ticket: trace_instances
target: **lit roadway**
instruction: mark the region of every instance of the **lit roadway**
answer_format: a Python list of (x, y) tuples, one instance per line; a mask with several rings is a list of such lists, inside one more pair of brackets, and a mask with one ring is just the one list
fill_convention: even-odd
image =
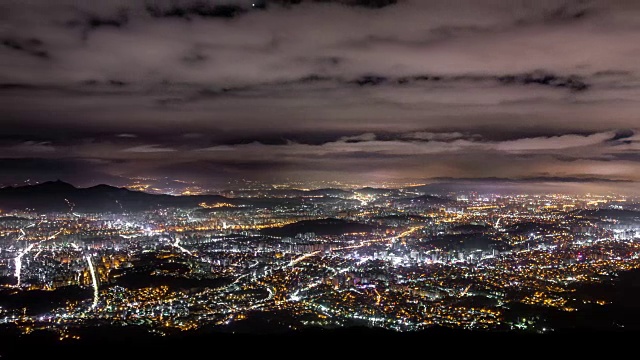
[[(14, 275), (17, 279), (17, 286), (20, 287), (21, 285), (21, 279), (22, 257), (36, 246), (43, 242), (54, 239), (56, 237), (62, 232), (62, 229), (53, 235), (45, 239), (29, 245), (14, 258), (15, 271)], [(21, 235), (17, 240), (22, 240), (26, 234), (23, 229), (20, 229)], [(33, 224), (28, 227), (34, 226)]]
[[(223, 319), (215, 322), (220, 323), (229, 323), (239, 313), (260, 308), (276, 307), (288, 303), (297, 303), (304, 300), (299, 295), (300, 293), (320, 285), (322, 281), (315, 280), (294, 291), (288, 296), (278, 296), (277, 287), (260, 281), (264, 276), (251, 276), (247, 273), (240, 275), (229, 285), (216, 289), (207, 289), (191, 296), (192, 299), (205, 299), (210, 304), (220, 303), (220, 297), (227, 293), (236, 289), (238, 285), (245, 284), (245, 285), (254, 284), (263, 287), (268, 293), (266, 298), (244, 305), (234, 305), (224, 304), (227, 309), (211, 308), (211, 315), (224, 315)], [(357, 245), (349, 246), (333, 249), (332, 251), (344, 250), (361, 248), (376, 243), (392, 243), (412, 234), (422, 227), (412, 227), (398, 235), (363, 241)], [(283, 271), (300, 263), (323, 253), (322, 251), (315, 251), (301, 255), (278, 267), (271, 269), (268, 273)], [(98, 303), (98, 290), (97, 281), (90, 256), (85, 253), (85, 259), (88, 265), (93, 285), (94, 295), (90, 310), (94, 310)], [(185, 254), (194, 255), (190, 251), (180, 246), (179, 240), (170, 238), (172, 246)], [(336, 269), (327, 267), (334, 275), (349, 270), (347, 269)], [(33, 244), (25, 252), (30, 250), (37, 244)], [(53, 239), (58, 233), (46, 240)], [(171, 298), (163, 301), (171, 301)], [(378, 301), (381, 299), (378, 294)]]
[[(416, 226), (409, 229), (397, 235), (378, 239), (362, 241), (361, 244), (333, 249), (331, 250), (334, 251), (361, 248), (376, 243), (382, 243), (387, 242), (391, 244), (400, 239), (409, 236), (422, 227)], [(267, 285), (263, 285), (268, 292), (268, 297), (244, 308), (240, 307), (235, 307), (236, 311), (250, 310), (271, 305), (279, 305), (288, 301), (286, 300), (275, 301), (277, 289)], [(314, 251), (300, 256), (292, 260), (285, 265), (273, 270), (274, 271), (284, 270), (289, 267), (293, 267), (298, 263), (316, 256), (322, 253), (322, 251)], [(231, 289), (243, 279), (249, 279), (249, 283), (255, 282), (262, 277), (249, 277), (247, 273), (236, 278), (234, 282), (220, 290), (225, 292)], [(289, 297), (289, 301), (297, 301), (301, 300), (298, 294), (302, 291), (308, 290), (321, 284), (321, 281), (316, 281), (295, 292)], [(334, 274), (346, 271), (348, 269), (343, 269), (340, 271), (330, 268)], [(270, 304), (273, 299), (274, 302)], [(209, 290), (205, 290), (207, 293)]]
[(374, 243), (387, 242), (391, 244), (402, 238), (406, 237), (410, 235), (414, 232), (422, 228), (423, 227), (416, 226), (409, 229), (397, 235), (386, 238), (362, 241), (361, 244), (331, 249), (334, 251), (352, 249), (360, 248)]

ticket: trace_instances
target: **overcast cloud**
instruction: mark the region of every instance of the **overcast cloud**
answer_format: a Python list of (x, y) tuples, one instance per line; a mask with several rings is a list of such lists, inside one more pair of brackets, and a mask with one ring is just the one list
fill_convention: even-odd
[(0, 106), (3, 112), (0, 133), (1, 184), (15, 182), (28, 175), (39, 180), (57, 176), (84, 185), (101, 182), (124, 185), (133, 177), (156, 177), (219, 184), (234, 178), (374, 181), (452, 178), (565, 178), (634, 183), (640, 180), (640, 3), (636, 1), (457, 1), (453, 0), (289, 1), (173, 1), (127, 1), (13, 0), (0, 3)]

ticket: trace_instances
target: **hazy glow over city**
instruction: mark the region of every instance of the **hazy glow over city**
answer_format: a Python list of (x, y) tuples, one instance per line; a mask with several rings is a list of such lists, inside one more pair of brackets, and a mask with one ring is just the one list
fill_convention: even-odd
[(636, 1), (582, 0), (507, 1), (493, 0), (168, 0), (130, 1), (25, 0), (0, 3), (0, 338), (15, 346), (0, 347), (0, 357), (30, 357), (23, 349), (54, 349), (56, 344), (84, 344), (95, 350), (106, 344), (136, 343), (146, 351), (189, 341), (222, 341), (237, 334), (292, 334), (303, 337), (383, 334), (409, 338), (554, 334), (559, 335), (580, 331), (625, 332), (639, 330), (640, 208), (640, 3)]

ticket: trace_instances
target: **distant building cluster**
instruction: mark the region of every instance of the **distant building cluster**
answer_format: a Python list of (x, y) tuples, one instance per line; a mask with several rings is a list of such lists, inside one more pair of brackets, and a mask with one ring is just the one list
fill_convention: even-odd
[[(15, 324), (26, 333), (36, 328), (60, 332), (108, 323), (147, 326), (150, 331), (168, 333), (207, 326), (224, 327), (260, 314), (289, 314), (276, 322), (294, 329), (310, 326), (332, 327), (362, 325), (406, 331), (424, 329), (435, 325), (471, 329), (498, 329), (545, 332), (554, 327), (534, 309), (551, 308), (571, 314), (588, 306), (608, 304), (608, 298), (598, 298), (575, 291), (577, 284), (597, 284), (640, 266), (640, 204), (636, 199), (608, 196), (453, 194), (441, 196), (388, 189), (336, 196), (290, 196), (281, 188), (267, 206), (228, 207), (209, 204), (195, 208), (174, 208), (126, 213), (82, 213), (15, 211), (0, 217), (0, 285), (15, 296), (26, 296), (30, 291), (45, 290), (50, 294), (62, 294), (45, 310), (1, 307), (0, 324)], [(514, 314), (514, 303), (530, 310)], [(268, 198), (268, 190), (260, 190), (260, 199)]]

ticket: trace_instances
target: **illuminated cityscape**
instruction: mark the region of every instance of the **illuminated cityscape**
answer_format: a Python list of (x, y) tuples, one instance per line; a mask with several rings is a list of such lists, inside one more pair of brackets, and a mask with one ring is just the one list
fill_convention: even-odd
[[(294, 331), (310, 327), (332, 328), (362, 326), (388, 329), (402, 332), (424, 330), (436, 326), (475, 330), (502, 330), (542, 333), (573, 326), (549, 316), (554, 312), (569, 317), (594, 306), (606, 307), (612, 300), (587, 289), (595, 285), (614, 281), (620, 274), (640, 268), (640, 200), (629, 196), (486, 194), (472, 193), (426, 194), (424, 185), (395, 188), (289, 190), (261, 189), (258, 197), (217, 197), (216, 202), (193, 199), (194, 207), (159, 207), (143, 211), (126, 211), (126, 202), (115, 199), (122, 211), (88, 212), (70, 200), (60, 201), (67, 211), (3, 210), (0, 220), (0, 274), (3, 280), (0, 323), (17, 327), (21, 332), (48, 331), (58, 333), (60, 340), (79, 338), (86, 327), (138, 325), (159, 336), (213, 327), (221, 330), (265, 318), (273, 319), (274, 328)], [(59, 188), (72, 195), (83, 190), (60, 181), (0, 190), (0, 200), (7, 191), (33, 191), (44, 186), (51, 195)], [(100, 190), (135, 192), (99, 185)], [(633, 325), (613, 322), (605, 325), (612, 328)]]
[[(640, 21), (639, 0), (99, 0), (12, 0), (0, 4), (0, 360), (41, 358), (198, 359), (225, 357), (315, 357), (371, 358), (448, 357), (525, 356), (538, 349), (547, 352), (540, 358), (561, 357), (558, 349), (570, 350), (569, 358), (579, 358), (575, 351), (602, 349), (608, 359), (613, 349), (633, 349), (631, 341), (615, 347), (612, 342), (640, 333)], [(557, 340), (559, 347), (542, 346)]]

